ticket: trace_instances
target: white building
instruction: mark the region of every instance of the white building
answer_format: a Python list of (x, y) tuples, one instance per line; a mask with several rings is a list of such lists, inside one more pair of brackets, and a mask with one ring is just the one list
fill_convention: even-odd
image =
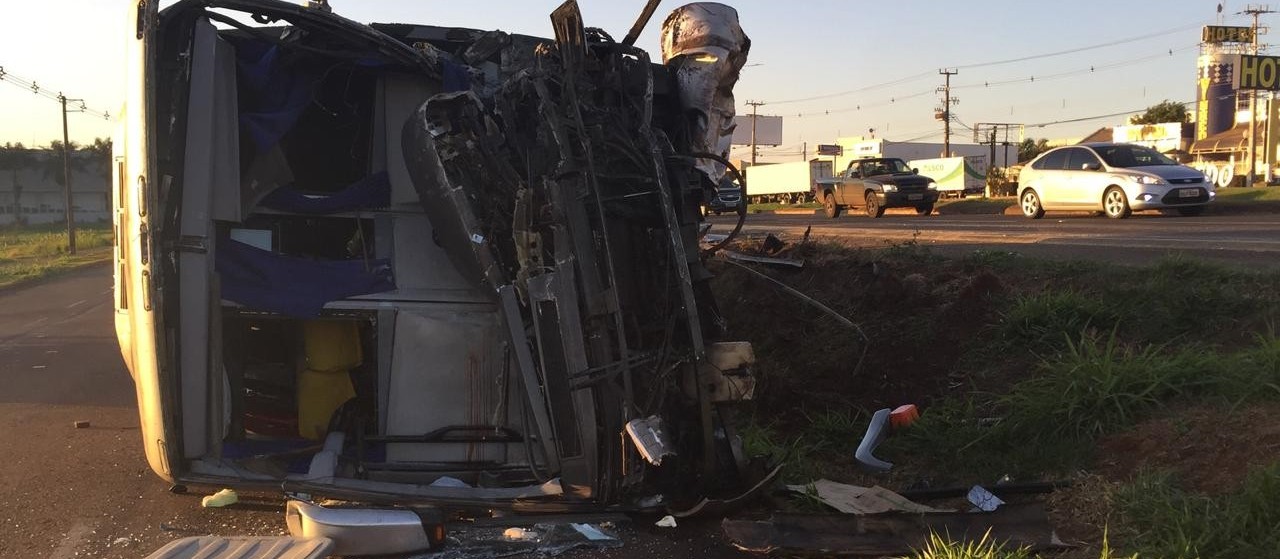
[[(11, 168), (0, 168), (0, 225), (12, 224), (20, 217), (26, 224), (39, 224), (64, 221), (65, 196), (63, 188), (59, 183), (62, 173), (61, 159), (52, 150), (27, 149), (19, 164)], [(81, 151), (73, 154), (71, 167), (72, 177), (74, 219), (80, 223), (109, 221), (111, 216), (110, 171), (103, 162), (96, 162), (92, 153)]]

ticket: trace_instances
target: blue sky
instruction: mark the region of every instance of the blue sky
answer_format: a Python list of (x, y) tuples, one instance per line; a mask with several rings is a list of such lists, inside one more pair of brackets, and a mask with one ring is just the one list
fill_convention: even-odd
[[(1023, 0), (865, 2), (845, 0), (726, 0), (740, 12), (742, 25), (753, 42), (751, 58), (736, 89), (740, 113), (746, 100), (764, 101), (760, 113), (784, 115), (784, 146), (770, 151), (777, 159), (798, 158), (801, 143), (812, 145), (876, 130), (876, 136), (894, 140), (941, 141), (942, 124), (933, 118), (942, 67), (959, 69), (952, 81), (956, 119), (953, 142), (970, 142), (972, 134), (963, 126), (982, 122), (1049, 123), (1141, 109), (1163, 100), (1192, 101), (1201, 25), (1217, 23), (1216, 0), (1177, 0), (1048, 2)], [(129, 0), (59, 0), (55, 2), (0, 0), (0, 64), (6, 72), (85, 101), (91, 108), (117, 113), (122, 96), (121, 58)], [(492, 29), (546, 36), (551, 34), (548, 16), (558, 0), (330, 0), (336, 12), (356, 21), (422, 23)], [(58, 104), (7, 83), (0, 83), (0, 141), (44, 145), (62, 135)], [(643, 0), (579, 0), (587, 24), (624, 36), (643, 4)], [(1122, 116), (1026, 129), (1029, 137), (1060, 138), (1084, 135), (1100, 126), (1123, 122)], [(81, 142), (112, 134), (113, 123), (85, 115), (71, 115), (71, 138)], [(657, 55), (657, 30), (664, 16), (683, 2), (663, 2), (639, 44)], [(1225, 25), (1246, 25), (1245, 2), (1227, 1), (1223, 13)], [(1280, 14), (1262, 16), (1263, 25), (1280, 22)], [(988, 64), (1027, 57), (1031, 60)], [(1034, 56), (1076, 50), (1058, 56)]]

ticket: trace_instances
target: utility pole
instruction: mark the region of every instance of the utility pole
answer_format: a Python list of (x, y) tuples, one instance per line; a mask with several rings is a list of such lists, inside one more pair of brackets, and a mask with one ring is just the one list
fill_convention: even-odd
[(764, 102), (754, 101), (747, 101), (746, 104), (752, 107), (751, 118), (751, 158), (750, 162), (753, 167), (756, 163), (757, 155), (758, 152), (756, 138), (757, 108), (766, 104)]
[(939, 74), (945, 77), (945, 86), (939, 90), (943, 94), (942, 101), (941, 118), (944, 123), (944, 143), (942, 157), (950, 157), (950, 152), (949, 143), (951, 133), (951, 129), (950, 125), (951, 119), (950, 109), (952, 104), (958, 103), (958, 99), (952, 97), (950, 93), (950, 77), (958, 73), (957, 69), (940, 69)]
[[(1249, 94), (1249, 107), (1248, 148), (1247, 158), (1248, 162), (1247, 183), (1248, 188), (1254, 186), (1256, 170), (1256, 151), (1257, 90), (1251, 90)], [(1252, 54), (1256, 56), (1259, 52), (1258, 32), (1260, 15), (1274, 12), (1266, 5), (1248, 5), (1243, 13), (1251, 15), (1253, 19), (1252, 28), (1253, 41), (1252, 46)]]
[[(67, 104), (69, 100), (65, 95), (59, 94), (58, 99), (61, 104), (63, 139), (63, 167), (65, 207), (64, 211), (68, 240), (68, 254), (76, 255), (76, 238), (73, 206), (72, 183), (70, 168), (70, 156), (71, 146), (69, 141), (67, 115), (68, 111)], [(74, 112), (83, 111), (83, 100), (76, 99), (72, 100), (81, 102), (82, 107)]]

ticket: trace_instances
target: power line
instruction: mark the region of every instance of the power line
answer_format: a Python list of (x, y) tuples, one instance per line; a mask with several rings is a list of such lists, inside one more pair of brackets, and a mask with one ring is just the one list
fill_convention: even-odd
[[(1155, 59), (1171, 56), (1175, 53), (1199, 47), (1199, 43), (1166, 50), (1161, 53), (1114, 63), (1091, 66), (1074, 70), (1041, 76), (1032, 76), (999, 81), (957, 85), (952, 86), (952, 89), (990, 88), (1008, 85), (1023, 84), (1049, 81), (1079, 75), (1093, 74), (1143, 63)], [(796, 113), (793, 118), (801, 118), (815, 116), (824, 116), (892, 105), (900, 101), (928, 95), (935, 91), (921, 91), (911, 94), (892, 97), (886, 101), (858, 104), (854, 106), (842, 108)]]
[[(1000, 65), (1052, 57), (1099, 49), (1148, 39), (1168, 34), (1187, 30), (1203, 25), (1200, 21), (1149, 34), (1059, 51), (1009, 59), (963, 65), (951, 67), (958, 69), (968, 69)], [(909, 76), (855, 89), (801, 98), (773, 101), (769, 103), (774, 105), (810, 101), (838, 97), (903, 83), (920, 79), (933, 75), (933, 72), (923, 72)]]
[[(1036, 127), (1041, 128), (1054, 125), (1081, 122), (1106, 118), (1143, 113), (1147, 108), (1133, 110), (1085, 117), (1030, 124), (1024, 125), (1028, 127)], [(1193, 101), (1180, 102), (1184, 107), (1193, 104), (1194, 100)]]
[(1109, 47), (1147, 39), (1202, 26), (1200, 21), (1159, 32), (1104, 43), (1060, 51), (983, 63), (955, 66), (959, 69), (964, 69), (1000, 65), (1058, 56)]
[[(4, 67), (0, 65), (0, 80), (29, 91), (36, 95), (61, 103), (65, 97), (60, 91), (56, 93), (40, 86), (37, 82), (20, 77), (6, 71)], [(74, 100), (78, 102), (78, 106), (73, 106), (74, 112), (81, 112), (102, 118), (106, 120), (110, 120), (109, 112), (90, 109), (83, 100)]]

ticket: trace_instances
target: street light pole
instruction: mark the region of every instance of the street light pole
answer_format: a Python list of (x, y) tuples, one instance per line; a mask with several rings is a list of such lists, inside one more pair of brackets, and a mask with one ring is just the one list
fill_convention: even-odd
[(62, 114), (63, 144), (63, 175), (65, 206), (64, 213), (68, 239), (68, 254), (76, 255), (76, 242), (72, 188), (72, 180), (70, 170), (70, 153), (71, 147), (69, 141), (67, 115), (67, 98), (63, 95), (59, 94), (58, 98), (61, 104)]

